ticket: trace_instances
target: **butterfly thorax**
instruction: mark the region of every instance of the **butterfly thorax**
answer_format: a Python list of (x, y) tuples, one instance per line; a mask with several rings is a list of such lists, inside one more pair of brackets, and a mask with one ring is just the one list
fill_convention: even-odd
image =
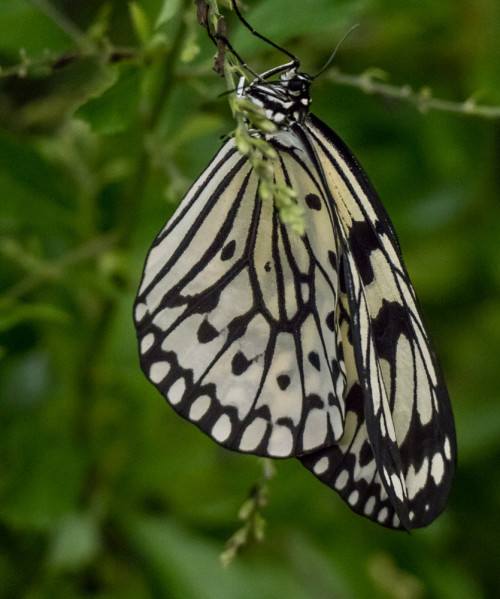
[(286, 129), (296, 123), (303, 123), (309, 113), (309, 106), (311, 102), (309, 91), (311, 80), (309, 75), (297, 72), (296, 68), (292, 68), (281, 74), (280, 79), (276, 81), (267, 81), (263, 78), (256, 79), (240, 92), (241, 96), (248, 98), (255, 104), (264, 108), (267, 118), (273, 122), (281, 129)]

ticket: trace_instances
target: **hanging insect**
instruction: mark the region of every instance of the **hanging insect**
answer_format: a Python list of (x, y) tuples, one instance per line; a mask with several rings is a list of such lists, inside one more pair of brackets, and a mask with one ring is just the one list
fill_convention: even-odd
[[(361, 166), (340, 138), (309, 111), (311, 77), (299, 71), (299, 61), (287, 51), (257, 34), (292, 60), (238, 87), (238, 97), (250, 100), (274, 126), (272, 132), (249, 131), (256, 138), (265, 139), (274, 152), (273, 181), (293, 191), (302, 213), (304, 232), (302, 236), (281, 221), (275, 202), (259, 193), (259, 175), (249, 159), (238, 151), (234, 139), (227, 140), (156, 238), (148, 254), (134, 310), (142, 370), (177, 412), (220, 444), (232, 450), (273, 458), (295, 457), (318, 478), (339, 493), (352, 510), (384, 526), (408, 530), (428, 525), (445, 508), (456, 464), (456, 440), (450, 400), (422, 321), (393, 226)], [(234, 5), (242, 24), (254, 32)]]

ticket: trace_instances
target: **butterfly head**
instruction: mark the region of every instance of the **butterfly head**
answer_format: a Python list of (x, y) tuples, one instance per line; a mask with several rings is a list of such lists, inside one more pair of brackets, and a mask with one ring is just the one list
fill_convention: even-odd
[(267, 118), (277, 125), (278, 129), (289, 129), (294, 123), (302, 123), (308, 117), (311, 100), (309, 90), (312, 80), (309, 75), (297, 71), (295, 66), (283, 72), (278, 80), (268, 82), (265, 74), (255, 80), (247, 86), (239, 90), (239, 95), (248, 98), (254, 103), (264, 108)]

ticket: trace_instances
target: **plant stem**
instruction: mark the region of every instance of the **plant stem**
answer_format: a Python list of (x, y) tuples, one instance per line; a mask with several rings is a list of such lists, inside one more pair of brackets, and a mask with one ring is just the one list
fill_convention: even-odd
[[(175, 69), (182, 46), (186, 28), (184, 14), (189, 0), (184, 0), (180, 13), (180, 22), (168, 61), (164, 70), (162, 80), (157, 87), (158, 91), (151, 111), (138, 128), (142, 143), (143, 143), (132, 180), (120, 207), (119, 216), (115, 227), (118, 237), (115, 250), (128, 250), (136, 224), (138, 208), (146, 187), (149, 175), (150, 158), (145, 143), (146, 137), (154, 132), (164, 111), (170, 95), (175, 77)], [(77, 375), (78, 392), (80, 397), (76, 418), (77, 433), (82, 442), (87, 443), (90, 435), (90, 400), (95, 396), (98, 385), (98, 368), (103, 349), (108, 341), (118, 306), (118, 299), (108, 297), (100, 300), (97, 315), (90, 324), (90, 331), (85, 341)], [(118, 290), (125, 290), (129, 284), (128, 276), (116, 275), (114, 282)], [(93, 479), (93, 473), (89, 471), (89, 480)], [(92, 489), (86, 489), (87, 494)], [(132, 326), (131, 322), (126, 325)]]
[(500, 119), (500, 106), (487, 106), (478, 104), (473, 97), (463, 102), (453, 102), (433, 97), (430, 88), (425, 87), (418, 91), (414, 91), (411, 86), (407, 85), (400, 87), (376, 80), (376, 75), (370, 72), (354, 75), (343, 73), (337, 68), (332, 68), (325, 76), (336, 83), (342, 85), (358, 88), (367, 94), (378, 95), (399, 100), (411, 104), (424, 113), (430, 110), (438, 110), (444, 112), (449, 112), (495, 120)]
[(120, 247), (124, 249), (128, 248), (136, 222), (138, 207), (148, 181), (150, 169), (150, 158), (149, 153), (144, 143), (148, 136), (155, 131), (169, 99), (175, 82), (175, 70), (182, 48), (187, 28), (184, 14), (189, 2), (184, 0), (180, 12), (180, 22), (172, 45), (172, 49), (156, 94), (156, 98), (152, 101), (152, 107), (142, 125), (141, 134), (143, 145), (138, 161), (135, 175), (130, 186), (130, 190), (124, 199), (121, 212), (122, 219), (119, 224), (120, 242)]

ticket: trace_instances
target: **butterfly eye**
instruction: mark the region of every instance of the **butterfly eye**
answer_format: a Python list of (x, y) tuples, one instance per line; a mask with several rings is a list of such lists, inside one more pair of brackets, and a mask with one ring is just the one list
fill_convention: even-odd
[(288, 88), (293, 91), (297, 91), (303, 88), (304, 86), (303, 82), (299, 80), (295, 79), (293, 79), (288, 82)]

